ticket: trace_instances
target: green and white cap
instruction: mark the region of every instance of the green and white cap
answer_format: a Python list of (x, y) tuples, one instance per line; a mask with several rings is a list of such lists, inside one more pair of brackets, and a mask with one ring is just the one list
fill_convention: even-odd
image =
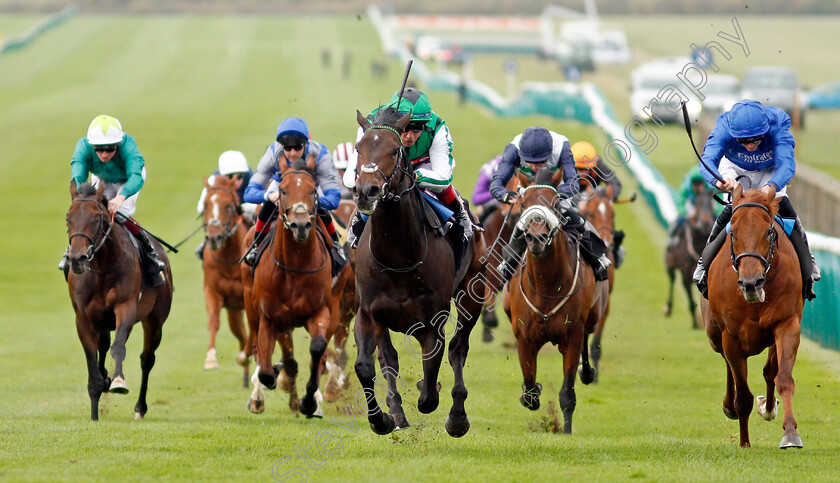
[(115, 144), (122, 141), (124, 134), (122, 130), (120, 122), (116, 118), (103, 114), (94, 118), (88, 129), (86, 138), (91, 145), (102, 145)]

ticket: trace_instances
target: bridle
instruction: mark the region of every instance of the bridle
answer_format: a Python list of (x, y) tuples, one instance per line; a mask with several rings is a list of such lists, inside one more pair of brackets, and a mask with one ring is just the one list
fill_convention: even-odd
[[(83, 232), (75, 232), (69, 235), (69, 242), (72, 243), (73, 238), (79, 236), (86, 238), (90, 243), (85, 254), (88, 262), (92, 262), (96, 253), (100, 250), (109, 236), (114, 223), (107, 223), (104, 209), (100, 201), (92, 198), (76, 198), (71, 203), (82, 202), (94, 202), (99, 210), (99, 221), (97, 226), (97, 230), (93, 237)], [(102, 228), (107, 224), (107, 229)]]
[(730, 231), (730, 254), (734, 270), (738, 272), (741, 259), (747, 257), (757, 258), (763, 264), (764, 268), (763, 276), (766, 276), (770, 269), (775, 253), (777, 235), (773, 225), (773, 220), (769, 208), (761, 203), (751, 202), (744, 202), (734, 207), (733, 214), (739, 209), (743, 207), (755, 207), (760, 208), (765, 211), (770, 218), (770, 226), (767, 235), (770, 244), (768, 253), (766, 258), (760, 254), (753, 252), (744, 252), (736, 255), (734, 249), (733, 237)]
[(222, 240), (223, 242), (233, 236), (238, 227), (238, 223), (236, 220), (237, 215), (241, 214), (241, 208), (236, 203), (237, 198), (231, 190), (226, 187), (213, 186), (207, 188), (208, 193), (213, 190), (219, 190), (227, 192), (230, 196), (232, 200), (226, 205), (230, 210), (231, 216), (229, 220), (224, 223), (217, 218), (212, 218), (204, 223), (203, 226), (205, 230), (205, 238), (207, 238), (206, 230), (210, 226), (218, 226), (222, 227)]
[[(278, 198), (277, 203), (281, 210), (279, 217), (282, 222), (285, 229), (292, 230), (292, 223), (289, 221), (288, 216), (289, 212), (294, 209), (297, 212), (305, 211), (308, 214), (310, 222), (314, 225), (318, 206), (318, 201), (317, 190), (313, 190), (312, 195), (314, 199), (313, 208), (311, 209), (303, 203), (299, 202), (287, 207), (283, 199), (282, 192)], [(303, 170), (291, 170), (283, 173), (283, 177), (290, 174), (304, 174), (310, 177), (315, 183), (315, 178), (310, 172)], [(305, 206), (305, 209), (300, 211), (298, 209)]]
[(417, 185), (413, 177), (412, 177), (410, 186), (399, 193), (393, 192), (390, 188), (392, 182), (399, 171), (404, 175), (409, 175), (406, 161), (405, 163), (406, 156), (400, 133), (394, 127), (385, 125), (370, 125), (364, 132), (364, 134), (373, 129), (382, 129), (391, 131), (396, 135), (400, 143), (397, 162), (395, 168), (389, 176), (386, 176), (376, 163), (372, 162), (359, 167), (362, 173), (372, 173), (376, 176), (381, 176), (384, 182), (380, 187), (379, 195), (379, 199), (386, 200), (400, 201), (401, 197), (413, 189)]
[[(526, 232), (528, 225), (532, 222), (549, 226), (548, 241), (545, 246), (551, 246), (555, 236), (560, 229), (568, 220), (562, 216), (559, 217), (555, 214), (553, 209), (543, 204), (534, 204), (522, 210), (519, 220), (516, 225), (522, 232)], [(545, 188), (551, 189), (556, 194), (556, 187), (551, 185), (537, 184), (533, 184), (521, 190), (522, 198), (530, 189)]]

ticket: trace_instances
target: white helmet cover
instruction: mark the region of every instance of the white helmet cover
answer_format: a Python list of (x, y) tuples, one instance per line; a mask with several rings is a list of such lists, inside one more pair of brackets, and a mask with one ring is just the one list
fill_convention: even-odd
[(333, 163), (337, 169), (347, 169), (349, 161), (357, 156), (354, 143), (349, 142), (345, 142), (339, 144), (333, 152)]
[(220, 174), (225, 175), (236, 173), (244, 173), (249, 171), (249, 167), (245, 156), (241, 151), (230, 150), (222, 153), (220, 156), (218, 161)]
[(120, 123), (116, 118), (103, 114), (95, 117), (89, 126), (86, 138), (91, 145), (102, 145), (115, 144), (121, 142), (124, 136)]

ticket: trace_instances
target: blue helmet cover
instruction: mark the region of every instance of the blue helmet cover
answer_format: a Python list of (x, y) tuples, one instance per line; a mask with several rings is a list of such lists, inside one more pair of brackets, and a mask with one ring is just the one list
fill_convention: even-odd
[(767, 133), (769, 129), (769, 119), (764, 108), (760, 102), (752, 100), (744, 100), (734, 105), (729, 114), (729, 132), (732, 137), (737, 139), (742, 138), (748, 138), (762, 135)]

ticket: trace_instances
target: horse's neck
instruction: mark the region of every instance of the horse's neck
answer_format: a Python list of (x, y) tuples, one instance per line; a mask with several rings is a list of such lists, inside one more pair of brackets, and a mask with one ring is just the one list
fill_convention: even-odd
[(307, 240), (301, 243), (295, 241), (292, 231), (285, 228), (282, 221), (278, 219), (276, 222), (275, 233), (272, 250), (275, 259), (284, 265), (295, 268), (302, 269), (315, 268), (323, 263), (318, 244), (320, 243), (318, 239), (319, 235), (317, 226), (313, 227)]
[(99, 250), (95, 255), (92, 266), (97, 270), (102, 271), (106, 271), (117, 265), (123, 260), (130, 256), (130, 251), (135, 250), (131, 241), (132, 234), (121, 225), (115, 222), (107, 239)]
[[(421, 203), (423, 203), (422, 196), (417, 190), (413, 190), (403, 195), (401, 201), (381, 200), (379, 204), (369, 220), (371, 233), (370, 238), (370, 245), (378, 254), (397, 253), (404, 255), (410, 253), (418, 253), (424, 249), (424, 223)], [(400, 250), (394, 250), (396, 246)]]
[(233, 232), (230, 237), (227, 238), (219, 251), (220, 256), (226, 259), (230, 258), (231, 259), (239, 258), (241, 256), (244, 244), (244, 239), (247, 228), (242, 221), (238, 221)]
[(575, 244), (569, 241), (563, 232), (559, 232), (555, 237), (551, 245), (539, 259), (527, 251), (526, 274), (540, 292), (545, 293), (553, 293), (558, 287), (571, 286), (576, 269), (577, 255)]

